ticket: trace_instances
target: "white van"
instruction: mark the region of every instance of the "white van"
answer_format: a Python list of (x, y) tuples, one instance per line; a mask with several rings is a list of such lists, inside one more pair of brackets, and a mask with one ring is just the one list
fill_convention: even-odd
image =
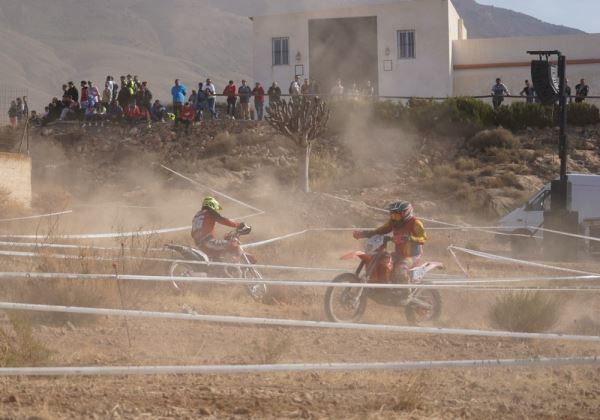
[[(524, 206), (515, 210), (503, 217), (500, 221), (500, 226), (507, 228), (502, 232), (526, 234), (538, 237), (544, 236), (540, 232), (536, 232), (535, 227), (543, 227), (544, 219), (544, 211), (550, 209), (551, 193), (551, 187), (548, 183), (539, 192), (532, 196)], [(600, 175), (568, 174), (568, 180), (571, 190), (570, 198), (568, 204), (568, 210), (579, 212), (579, 219), (580, 229), (583, 234), (586, 220), (600, 219)]]

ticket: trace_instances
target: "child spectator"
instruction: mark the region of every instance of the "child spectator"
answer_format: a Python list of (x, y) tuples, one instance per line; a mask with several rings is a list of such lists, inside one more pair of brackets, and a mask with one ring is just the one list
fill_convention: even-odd
[(180, 114), (178, 118), (179, 122), (183, 123), (185, 127), (185, 135), (189, 134), (189, 127), (193, 122), (195, 118), (195, 112), (193, 108), (189, 102), (185, 102), (185, 103), (181, 110)]
[(235, 119), (235, 109), (237, 100), (236, 91), (236, 87), (233, 81), (234, 80), (230, 80), (228, 84), (223, 91), (223, 95), (227, 96), (227, 114), (230, 118)]
[(259, 82), (256, 82), (255, 87), (252, 92), (252, 96), (254, 97), (254, 102), (256, 113), (256, 119), (262, 122), (264, 113), (264, 106), (265, 92), (263, 88)]

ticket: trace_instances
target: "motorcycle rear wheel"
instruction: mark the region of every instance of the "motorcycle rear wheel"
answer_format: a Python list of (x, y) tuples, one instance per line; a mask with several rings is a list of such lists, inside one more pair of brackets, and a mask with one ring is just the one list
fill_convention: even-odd
[(418, 297), (418, 299), (428, 304), (431, 308), (425, 308), (414, 303), (410, 303), (405, 309), (405, 314), (408, 321), (415, 324), (432, 321), (436, 321), (441, 317), (442, 302), (440, 292), (434, 289), (422, 289)]
[[(194, 274), (194, 269), (192, 265), (180, 262), (173, 262), (169, 268), (169, 277), (192, 277)], [(179, 291), (183, 291), (181, 285), (182, 284), (177, 284), (176, 280), (172, 280), (172, 286)]]
[[(326, 291), (324, 301), (324, 307), (326, 315), (329, 321), (334, 322), (357, 322), (361, 319), (365, 312), (368, 298), (366, 290), (358, 288), (351, 288), (329, 287)], [(332, 283), (360, 283), (361, 281), (355, 274), (345, 273), (335, 277)], [(361, 293), (357, 301), (357, 293)], [(343, 314), (344, 309), (348, 312)]]

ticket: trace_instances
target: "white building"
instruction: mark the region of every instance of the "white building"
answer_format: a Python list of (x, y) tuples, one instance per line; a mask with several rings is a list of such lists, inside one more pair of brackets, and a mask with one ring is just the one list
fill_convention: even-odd
[(532, 58), (525, 51), (543, 49), (560, 50), (568, 57), (568, 73), (572, 87), (583, 77), (590, 86), (592, 94), (600, 92), (600, 35), (577, 35), (484, 39), (468, 39), (465, 25), (450, 0), (381, 0), (379, 4), (320, 10), (302, 10), (293, 13), (253, 16), (253, 29), (254, 78), (266, 85), (277, 80), (285, 94), (295, 75), (317, 81), (323, 94), (329, 91), (339, 77), (347, 90), (354, 82), (362, 86), (369, 80), (377, 87), (379, 95), (437, 97), (467, 95), (487, 95), (497, 76), (501, 77), (513, 93), (519, 93), (526, 79), (530, 79), (529, 65)]

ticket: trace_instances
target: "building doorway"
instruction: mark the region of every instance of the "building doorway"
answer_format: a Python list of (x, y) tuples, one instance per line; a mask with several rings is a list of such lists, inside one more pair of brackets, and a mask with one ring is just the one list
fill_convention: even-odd
[(370, 17), (319, 19), (309, 20), (309, 44), (310, 78), (319, 84), (320, 93), (329, 93), (331, 88), (335, 85), (337, 79), (341, 79), (346, 93), (350, 91), (354, 82), (362, 91), (369, 80), (377, 90), (378, 82), (378, 54), (377, 31), (377, 17)]

